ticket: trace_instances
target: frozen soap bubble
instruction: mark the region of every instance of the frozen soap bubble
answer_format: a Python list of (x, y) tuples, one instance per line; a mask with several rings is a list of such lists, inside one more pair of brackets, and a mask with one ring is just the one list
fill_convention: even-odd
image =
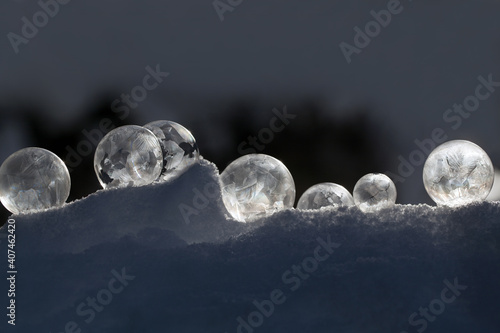
[(314, 185), (306, 190), (299, 199), (297, 206), (298, 209), (319, 209), (323, 207), (329, 207), (352, 206), (355, 204), (352, 196), (343, 186), (333, 183), (326, 182)]
[(179, 175), (184, 172), (188, 168), (197, 162), (199, 157), (199, 150), (195, 140), (191, 132), (181, 125), (172, 121), (164, 120), (159, 120), (146, 124), (144, 127), (152, 131), (160, 141), (160, 143), (163, 153), (163, 167), (160, 178), (162, 180), (167, 180)]
[(361, 211), (366, 212), (373, 212), (393, 206), (396, 200), (397, 194), (396, 188), (392, 180), (386, 175), (378, 173), (371, 173), (360, 178), (354, 187), (353, 194), (354, 201)]
[(424, 165), (423, 172), (423, 180), (425, 188), (430, 197), (439, 205), (457, 206), (467, 204), (476, 201), (484, 200), (490, 192), (494, 181), (494, 170), (492, 162), (486, 153), (477, 145), (469, 141), (463, 140), (453, 140), (440, 145), (436, 149), (431, 152)]
[(162, 152), (160, 144), (156, 136), (149, 130), (139, 126), (131, 125), (127, 125), (115, 129), (109, 132), (101, 141), (97, 146), (94, 158), (94, 168), (99, 181), (103, 188), (134, 186), (140, 186), (149, 184), (156, 180), (159, 176), (163, 165), (162, 158)]
[(221, 174), (221, 184), (223, 201), (228, 212), (237, 220), (243, 222), (247, 222), (254, 219), (270, 215), (276, 211), (288, 208), (292, 208), (295, 200), (295, 186), (293, 178), (289, 171), (283, 163), (275, 158), (264, 154), (250, 154), (241, 157), (232, 162)]
[(0, 167), (0, 199), (3, 205), (11, 212), (16, 214), (26, 212), (32, 212), (54, 207), (58, 207), (63, 205), (69, 195), (71, 183), (70, 176), (67, 168), (63, 161), (53, 153), (41, 148), (31, 147), (22, 149), (9, 156)]

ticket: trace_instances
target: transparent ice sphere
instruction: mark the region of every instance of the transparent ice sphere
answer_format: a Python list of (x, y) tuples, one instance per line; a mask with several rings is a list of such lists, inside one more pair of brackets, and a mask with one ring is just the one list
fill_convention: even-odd
[(352, 196), (343, 186), (333, 183), (326, 182), (314, 185), (305, 191), (300, 198), (297, 205), (297, 209), (319, 209), (323, 207), (329, 207), (352, 206), (355, 204)]
[(232, 162), (221, 174), (221, 184), (223, 201), (228, 212), (237, 220), (243, 222), (247, 222), (262, 217), (268, 216), (277, 211), (288, 208), (292, 208), (295, 200), (295, 186), (293, 178), (289, 171), (283, 163), (275, 158), (264, 154), (250, 154), (241, 157)]
[(49, 208), (62, 206), (69, 196), (71, 184), (70, 176), (67, 168), (63, 161), (53, 153), (45, 149), (34, 147), (30, 147), (19, 150), (8, 157), (3, 163), (0, 168), (0, 199), (3, 205), (11, 212), (16, 214), (20, 213), (37, 211)]
[(199, 157), (199, 150), (194, 137), (191, 132), (181, 125), (172, 121), (164, 120), (159, 120), (143, 125), (155, 134), (159, 140), (163, 153), (163, 166), (160, 178), (162, 180), (167, 180), (175, 177), (181, 174), (198, 161)]
[(135, 186), (140, 186), (150, 184), (158, 178), (161, 172), (163, 164), (162, 154), (162, 150), (158, 139), (151, 131), (141, 126), (127, 125), (115, 129), (109, 132), (101, 141), (97, 146), (94, 158), (94, 168), (99, 181), (103, 188)]
[(492, 163), (486, 152), (477, 145), (469, 141), (463, 140), (454, 140), (443, 143), (431, 152), (424, 165), (423, 172), (423, 180), (425, 188), (430, 197), (439, 205), (457, 206), (467, 204), (476, 201), (481, 201), (485, 199), (491, 191), (495, 177), (494, 168)]
[(353, 194), (354, 201), (361, 211), (366, 212), (373, 212), (393, 206), (396, 201), (397, 193), (395, 185), (389, 177), (383, 174), (377, 173), (370, 173), (360, 178), (354, 187)]

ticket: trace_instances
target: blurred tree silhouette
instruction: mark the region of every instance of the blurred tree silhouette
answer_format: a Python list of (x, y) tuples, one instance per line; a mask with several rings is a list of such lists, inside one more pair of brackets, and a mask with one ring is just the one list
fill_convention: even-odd
[[(368, 110), (363, 108), (343, 111), (343, 116), (336, 116), (339, 110), (330, 110), (320, 106), (314, 99), (287, 106), (288, 113), (296, 116), (281, 131), (274, 133), (273, 139), (256, 152), (271, 155), (283, 161), (293, 175), (297, 191), (296, 201), (308, 187), (321, 182), (333, 182), (341, 184), (351, 192), (356, 181), (363, 175), (370, 172), (383, 172), (386, 167), (387, 156), (380, 149), (381, 144), (378, 140), (389, 141), (382, 135), (381, 126), (368, 116)], [(115, 94), (107, 94), (98, 98), (86, 108), (89, 112), (77, 121), (56, 131), (47, 126), (47, 121), (41, 114), (40, 109), (29, 106), (20, 107), (18, 112), (11, 113), (25, 122), (31, 135), (34, 145), (50, 150), (63, 159), (71, 169), (71, 192), (68, 201), (72, 201), (90, 194), (101, 188), (93, 170), (93, 160), (96, 144), (92, 144), (92, 150), (79, 155), (81, 162), (75, 164), (75, 156), (68, 151), (78, 152), (78, 146), (83, 141), (90, 141), (83, 131), (91, 132), (99, 127), (99, 123), (105, 118), (110, 119), (114, 127), (130, 124), (140, 124), (134, 113), (122, 120), (110, 107)], [(217, 165), (221, 171), (233, 160), (241, 156), (238, 146), (243, 142), (248, 142), (250, 136), (257, 136), (263, 128), (269, 128), (271, 118), (276, 116), (270, 110), (269, 114), (256, 114), (254, 102), (246, 100), (239, 100), (233, 103), (227, 103), (225, 110), (203, 122), (194, 121), (184, 125), (193, 132), (203, 156)], [(3, 207), (0, 213), (1, 224), (5, 223), (9, 214)], [(221, 149), (220, 139), (230, 140), (223, 145), (232, 149)], [(214, 125), (217, 131), (222, 130), (224, 135), (214, 137)], [(71, 164), (67, 159), (71, 154)], [(170, 115), (164, 115), (168, 120)]]
[[(58, 131), (54, 131), (51, 127), (47, 126), (47, 120), (43, 115), (39, 107), (27, 105), (22, 105), (16, 108), (16, 112), (9, 112), (10, 117), (20, 118), (26, 125), (30, 133), (33, 145), (50, 150), (67, 163), (68, 150), (77, 151), (78, 144), (82, 141), (89, 141), (87, 137), (83, 134), (84, 130), (89, 131), (99, 128), (100, 121), (105, 118), (110, 119), (114, 127), (135, 123), (134, 114), (122, 120), (112, 111), (110, 107), (112, 100), (116, 94), (109, 94), (98, 98), (90, 105), (85, 109), (89, 110), (86, 115)], [(93, 165), (93, 158), (96, 146), (92, 144), (92, 150), (83, 154), (78, 154), (82, 161), (75, 164), (70, 173), (71, 179), (71, 188), (70, 195), (67, 201), (72, 201), (83, 197), (101, 188), (101, 187), (95, 175)], [(0, 212), (0, 226), (4, 224), (10, 214), (3, 206)]]
[[(254, 149), (259, 153), (269, 154), (283, 161), (294, 177), (297, 191), (297, 200), (308, 187), (320, 182), (335, 182), (345, 186), (350, 192), (359, 178), (368, 172), (384, 172), (387, 159), (386, 150), (380, 151), (380, 140), (386, 141), (384, 135), (380, 131), (381, 125), (368, 117), (369, 111), (363, 108), (350, 110), (342, 113), (349, 115), (336, 118), (327, 116), (336, 114), (335, 110), (326, 110), (314, 101), (306, 101), (296, 106), (288, 105), (288, 112), (297, 116), (282, 130), (274, 134), (274, 140), (264, 145), (263, 150)], [(248, 142), (248, 136), (258, 136), (259, 131), (269, 126), (269, 121), (274, 115), (270, 112), (268, 117), (257, 120), (251, 110), (255, 110), (252, 104), (245, 102), (233, 103), (224, 114), (224, 119), (216, 119), (223, 122), (230, 133), (230, 138), (233, 149), (226, 151), (217, 150), (215, 145), (204, 145), (210, 139), (203, 126), (195, 126), (193, 130), (203, 156), (216, 164), (221, 172), (232, 161), (241, 155), (237, 147), (244, 141)]]

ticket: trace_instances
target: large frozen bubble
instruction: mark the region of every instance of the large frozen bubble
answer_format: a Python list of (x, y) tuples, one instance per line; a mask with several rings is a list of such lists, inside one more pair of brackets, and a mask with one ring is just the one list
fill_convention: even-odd
[(115, 129), (109, 132), (101, 141), (96, 149), (94, 160), (94, 168), (99, 181), (103, 188), (134, 186), (140, 186), (150, 184), (158, 178), (161, 172), (163, 164), (162, 151), (158, 138), (149, 130), (140, 126), (130, 125), (126, 125)]
[(297, 206), (298, 209), (319, 209), (323, 207), (329, 207), (352, 206), (355, 204), (352, 196), (347, 189), (340, 185), (333, 183), (326, 182), (314, 185), (306, 190), (299, 199)]
[(396, 187), (392, 180), (386, 175), (378, 173), (371, 173), (360, 178), (354, 187), (353, 194), (354, 201), (361, 211), (366, 212), (375, 212), (379, 210), (394, 206), (397, 195)]
[(241, 157), (232, 162), (221, 174), (221, 184), (223, 201), (229, 213), (238, 221), (245, 222), (270, 215), (275, 212), (287, 208), (292, 208), (295, 200), (295, 186), (293, 178), (289, 171), (283, 163), (275, 158), (264, 154), (250, 154)]
[(152, 131), (158, 137), (163, 153), (163, 166), (160, 178), (162, 180), (167, 180), (175, 177), (181, 174), (198, 161), (199, 157), (199, 150), (194, 137), (191, 132), (181, 125), (172, 121), (164, 120), (158, 120), (144, 125), (144, 127)]
[(0, 199), (3, 205), (11, 212), (16, 214), (20, 213), (37, 211), (53, 207), (62, 206), (69, 196), (71, 183), (70, 176), (67, 167), (61, 159), (50, 151), (40, 148), (34, 147), (30, 147), (19, 150), (8, 157), (0, 167)]
[(485, 199), (491, 191), (495, 177), (494, 168), (492, 163), (486, 152), (477, 145), (469, 141), (463, 140), (454, 140), (444, 143), (431, 152), (424, 165), (423, 172), (423, 180), (425, 188), (430, 197), (439, 205), (457, 206), (467, 204), (476, 201), (481, 201)]

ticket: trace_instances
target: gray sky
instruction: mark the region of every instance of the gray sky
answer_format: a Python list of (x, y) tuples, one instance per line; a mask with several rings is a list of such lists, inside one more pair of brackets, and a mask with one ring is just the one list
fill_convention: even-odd
[[(0, 79), (0, 102), (6, 103), (15, 98), (34, 101), (45, 107), (49, 126), (60, 127), (78, 118), (90, 98), (103, 91), (128, 92), (143, 80), (146, 66), (158, 65), (171, 75), (141, 103), (141, 121), (156, 120), (167, 108), (180, 121), (188, 122), (194, 119), (209, 119), (216, 110), (207, 106), (240, 96), (259, 100), (266, 111), (308, 96), (316, 96), (336, 109), (345, 110), (357, 106), (368, 106), (374, 117), (386, 125), (381, 131), (390, 131), (391, 162), (397, 172), (399, 155), (406, 157), (415, 149), (414, 140), (429, 138), (433, 128), (443, 128), (449, 139), (469, 139), (483, 147), (496, 163), (500, 165), (500, 90), (481, 102), (479, 108), (455, 130), (443, 120), (443, 113), (455, 103), (460, 103), (475, 90), (480, 75), (500, 80), (500, 1), (401, 1), (398, 14), (392, 15), (391, 20), (348, 64), (339, 46), (342, 41), (354, 45), (355, 27), (365, 28), (365, 24), (374, 19), (370, 12), (387, 9), (388, 1), (265, 1), (261, 0), (245, 1), (225, 14), (222, 22), (210, 1), (72, 1), (59, 7), (59, 12), (26, 44), (19, 45), (19, 54), (15, 53), (6, 34), (10, 32), (22, 35), (23, 15), (33, 22), (33, 15), (42, 8), (34, 1), (3, 1), (0, 6)], [(28, 143), (21, 124), (4, 124), (0, 128), (0, 138), (7, 143), (0, 151), (2, 159)], [(409, 188), (422, 183), (419, 171), (404, 183)], [(409, 190), (404, 196), (411, 201), (412, 195)]]

